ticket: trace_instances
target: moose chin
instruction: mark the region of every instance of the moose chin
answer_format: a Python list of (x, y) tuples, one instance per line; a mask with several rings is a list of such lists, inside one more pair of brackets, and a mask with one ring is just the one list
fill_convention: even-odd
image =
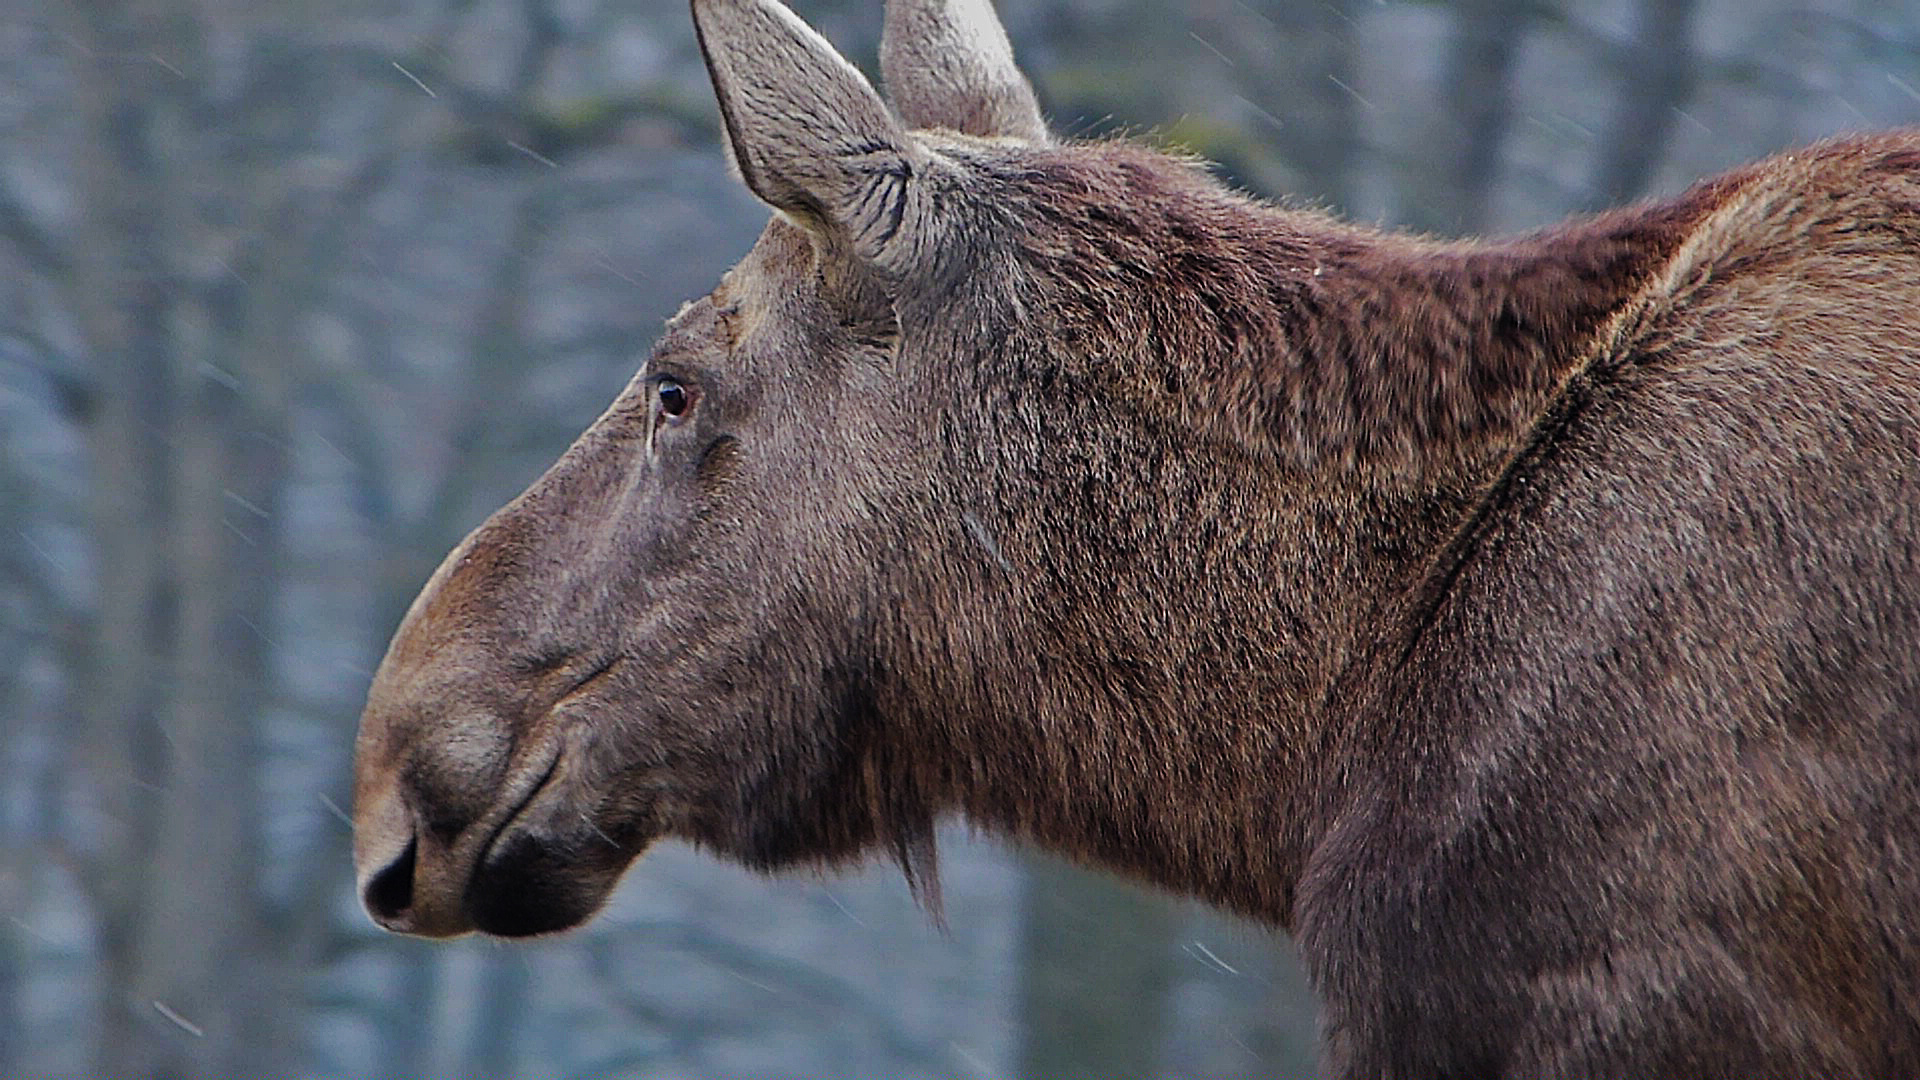
[(1446, 242), (1365, 228), (1237, 195), (1190, 162), (1131, 144), (1053, 136), (986, 0), (893, 0), (881, 55), (887, 98), (777, 0), (693, 0), (692, 13), (738, 176), (774, 215), (746, 259), (676, 317), (634, 381), (549, 471), (451, 552), (400, 625), (370, 693), (356, 749), (356, 858), (364, 902), (380, 925), (421, 936), (546, 934), (586, 921), (652, 840), (678, 837), (764, 870), (893, 855), (922, 893), (935, 890), (933, 823), (944, 814), (1209, 901), (1293, 933), (1321, 1002), (1327, 1074), (1335, 1077), (1920, 1077), (1920, 133), (1834, 140), (1704, 181), (1683, 194), (1505, 240)]

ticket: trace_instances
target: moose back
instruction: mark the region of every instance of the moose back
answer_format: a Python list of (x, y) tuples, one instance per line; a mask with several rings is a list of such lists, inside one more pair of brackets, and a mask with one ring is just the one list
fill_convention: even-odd
[(356, 858), (365, 905), (382, 926), (425, 936), (545, 934), (587, 920), (650, 842), (675, 836), (763, 869), (892, 854), (923, 894), (935, 891), (933, 824), (944, 813), (1255, 916), (1293, 933), (1319, 995), (1332, 1076), (1920, 1076), (1920, 134), (1836, 140), (1711, 179), (1678, 196), (1499, 242), (1442, 242), (1362, 228), (1235, 195), (1192, 163), (1124, 142), (1076, 143), (1052, 137), (986, 0), (893, 0), (882, 46), (887, 99), (777, 0), (693, 0), (693, 14), (738, 175), (775, 215), (746, 259), (676, 317), (632, 384), (543, 477), (459, 544), (413, 603), (374, 682), (356, 748)]

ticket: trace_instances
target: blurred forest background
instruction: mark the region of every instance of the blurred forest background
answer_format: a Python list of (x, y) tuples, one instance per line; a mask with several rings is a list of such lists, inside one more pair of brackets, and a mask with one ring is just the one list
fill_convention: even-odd
[[(767, 881), (672, 847), (640, 863), (605, 917), (571, 937), (526, 946), (428, 945), (377, 934), (352, 900), (345, 810), (351, 737), (367, 679), (409, 598), (450, 544), (547, 465), (624, 385), (666, 317), (745, 251), (766, 216), (727, 175), (687, 10), (674, 0), (9, 0), (0, 13), (0, 1076), (1311, 1076), (1313, 1004), (1280, 937), (951, 829), (945, 834), (948, 934), (930, 925), (893, 872)], [(999, 0), (1004, 19), (1060, 131), (1081, 137), (1123, 132), (1211, 157), (1239, 185), (1362, 218), (1446, 233), (1522, 230), (1828, 134), (1920, 120), (1920, 2), (1907, 0)], [(881, 0), (794, 0), (793, 6), (867, 67), (877, 47)]]

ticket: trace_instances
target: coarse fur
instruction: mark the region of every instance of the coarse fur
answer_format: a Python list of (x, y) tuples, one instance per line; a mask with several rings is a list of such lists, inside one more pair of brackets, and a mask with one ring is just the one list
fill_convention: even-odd
[(367, 906), (384, 926), (425, 935), (546, 933), (586, 920), (654, 838), (677, 836), (761, 868), (841, 862), (885, 849), (933, 896), (932, 823), (947, 812), (1291, 930), (1323, 1002), (1329, 1076), (1920, 1076), (1920, 138), (1912, 132), (1842, 139), (1725, 174), (1680, 195), (1503, 241), (1444, 242), (1369, 230), (1232, 194), (1193, 164), (1130, 144), (1055, 142), (985, 0), (893, 0), (881, 59), (899, 118), (857, 72), (776, 0), (693, 0), (694, 14), (741, 179), (778, 212), (757, 246), (711, 295), (685, 307), (630, 387), (545, 476), (459, 545), (414, 602), (374, 682), (356, 751), (356, 856)]

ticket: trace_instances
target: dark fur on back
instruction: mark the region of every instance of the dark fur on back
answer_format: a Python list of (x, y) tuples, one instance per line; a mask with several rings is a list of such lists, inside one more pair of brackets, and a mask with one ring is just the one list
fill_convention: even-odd
[(1040, 316), (1069, 353), (1082, 343), (1128, 355), (1138, 393), (1180, 407), (1180, 418), (1228, 442), (1255, 447), (1300, 473), (1343, 467), (1414, 480), (1438, 468), (1461, 468), (1507, 446), (1535, 418), (1610, 316), (1649, 281), (1704, 215), (1742, 180), (1726, 177), (1672, 203), (1621, 211), (1508, 242), (1441, 242), (1350, 226), (1311, 212), (1288, 212), (1223, 196), (1212, 178), (1175, 167), (1162, 155), (1119, 143), (1077, 148), (1067, 160), (1041, 163), (1019, 179), (1017, 218), (1033, 233), (1023, 263), (1033, 276), (1031, 291), (1049, 298)]

